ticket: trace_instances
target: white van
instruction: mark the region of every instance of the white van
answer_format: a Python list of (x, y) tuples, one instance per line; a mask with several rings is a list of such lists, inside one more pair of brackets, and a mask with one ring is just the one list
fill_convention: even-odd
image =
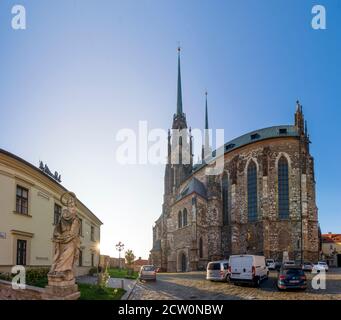
[(229, 274), (228, 269), (229, 269), (228, 260), (222, 260), (218, 261), (213, 261), (208, 263), (207, 268), (207, 273), (206, 278), (207, 280), (216, 281), (227, 281), (228, 279)]
[(229, 260), (230, 276), (230, 282), (235, 283), (250, 283), (255, 286), (259, 286), (262, 280), (267, 279), (269, 273), (268, 269), (266, 265), (265, 258), (264, 256), (248, 255), (232, 255)]

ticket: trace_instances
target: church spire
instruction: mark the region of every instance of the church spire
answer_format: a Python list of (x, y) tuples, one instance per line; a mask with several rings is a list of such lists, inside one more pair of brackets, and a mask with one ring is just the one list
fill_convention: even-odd
[(181, 81), (181, 77), (180, 60), (180, 53), (181, 49), (182, 48), (178, 47), (178, 73), (177, 90), (177, 115), (182, 115), (183, 111), (182, 104), (182, 94)]
[(208, 94), (206, 90), (205, 95), (206, 100), (205, 103), (205, 129), (208, 129), (208, 113), (207, 98), (207, 94)]
[(204, 138), (204, 142), (202, 146), (202, 161), (204, 162), (206, 157), (210, 155), (211, 151), (209, 143), (209, 134), (208, 115), (208, 109), (207, 96), (208, 94), (206, 90), (205, 95), (205, 121)]

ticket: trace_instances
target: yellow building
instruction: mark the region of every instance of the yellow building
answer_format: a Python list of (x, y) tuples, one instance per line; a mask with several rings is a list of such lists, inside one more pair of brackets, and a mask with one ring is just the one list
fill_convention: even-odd
[[(25, 265), (31, 267), (49, 267), (52, 262), (52, 237), (54, 226), (61, 213), (62, 206), (60, 202), (60, 196), (67, 191), (58, 181), (58, 174), (54, 177), (48, 170), (36, 167), (24, 160), (0, 148), (0, 271), (9, 271), (13, 265)], [(77, 206), (79, 218), (81, 219), (81, 228), (80, 233), (81, 245), (80, 256), (77, 268), (77, 275), (86, 274), (92, 266), (97, 266), (99, 259), (100, 227), (102, 223), (78, 198)]]

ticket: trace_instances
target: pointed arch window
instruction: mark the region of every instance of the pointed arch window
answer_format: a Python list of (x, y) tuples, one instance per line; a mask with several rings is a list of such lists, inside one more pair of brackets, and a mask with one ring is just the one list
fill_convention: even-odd
[(183, 227), (187, 226), (188, 222), (187, 217), (187, 210), (186, 207), (183, 211)]
[(258, 212), (258, 204), (257, 183), (257, 169), (256, 164), (252, 161), (251, 161), (248, 167), (247, 172), (247, 180), (248, 202), (248, 220), (252, 222), (257, 220)]
[(288, 167), (288, 163), (287, 159), (283, 156), (279, 159), (278, 164), (278, 208), (279, 218), (282, 219), (288, 219), (289, 217), (289, 184)]
[(199, 258), (203, 258), (203, 240), (201, 237), (199, 240)]
[(180, 210), (178, 213), (178, 228), (182, 228), (182, 213)]
[(222, 209), (223, 217), (223, 225), (228, 225), (229, 221), (229, 209), (228, 188), (228, 177), (226, 173), (223, 175), (222, 182), (222, 195), (223, 211)]

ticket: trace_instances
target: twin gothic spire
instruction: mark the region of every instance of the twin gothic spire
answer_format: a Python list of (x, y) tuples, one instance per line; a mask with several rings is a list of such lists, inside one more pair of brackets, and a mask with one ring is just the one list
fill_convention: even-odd
[(181, 49), (182, 48), (178, 47), (178, 73), (177, 90), (177, 115), (181, 115), (183, 114), (182, 99), (182, 94), (181, 79), (181, 75), (180, 58), (180, 53)]
[[(179, 116), (183, 114), (182, 93), (181, 74), (181, 66), (180, 55), (181, 49), (182, 48), (178, 47), (178, 69), (177, 88), (177, 110), (176, 115), (178, 115)], [(205, 129), (208, 129), (208, 115), (207, 96), (207, 90), (205, 93), (206, 100), (205, 105)]]
[[(180, 129), (184, 128), (183, 124), (180, 123), (183, 122), (179, 119), (181, 119), (184, 121), (185, 127), (187, 127), (184, 113), (183, 112), (182, 94), (181, 73), (181, 62), (180, 55), (181, 49), (182, 48), (178, 47), (178, 66), (177, 89), (177, 106), (176, 113), (174, 116), (173, 128), (180, 128)], [(202, 152), (202, 156), (203, 158), (207, 156), (206, 153), (210, 150), (209, 143), (209, 135), (208, 128), (209, 130), (208, 117), (208, 111), (207, 94), (207, 90), (205, 93), (205, 133), (203, 145), (203, 150), (206, 149), (205, 154), (204, 156), (204, 151)]]

